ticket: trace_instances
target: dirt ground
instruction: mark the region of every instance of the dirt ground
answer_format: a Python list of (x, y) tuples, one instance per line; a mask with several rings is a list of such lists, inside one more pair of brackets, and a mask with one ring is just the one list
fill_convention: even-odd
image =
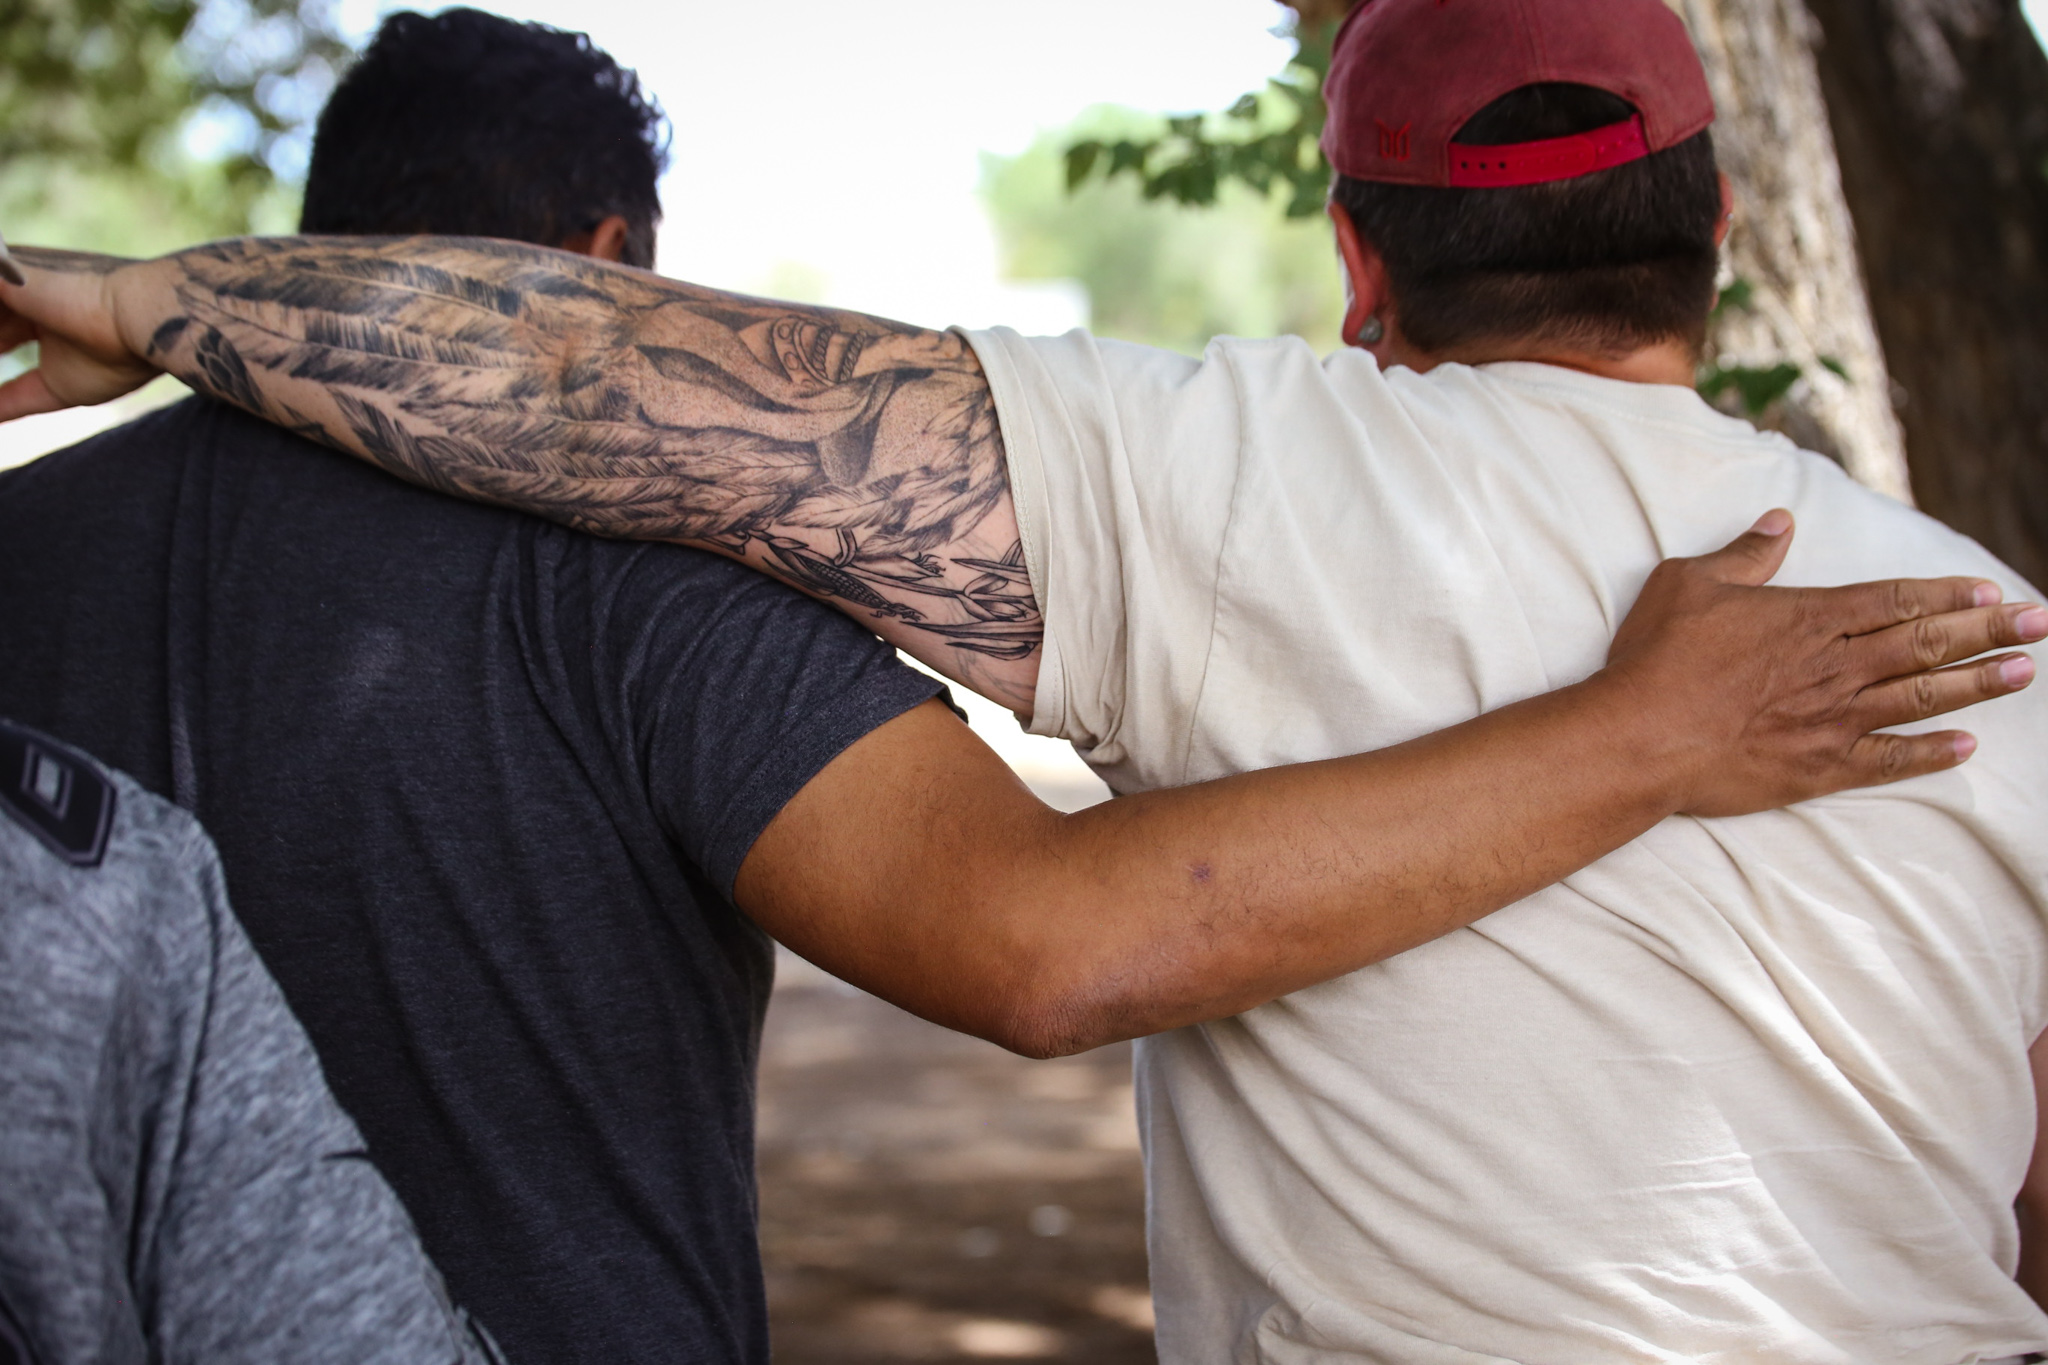
[(1128, 1046), (1050, 1062), (1032, 1062), (920, 1021), (785, 954), (764, 1044), (760, 1104), (762, 1231), (776, 1359), (782, 1365), (1009, 1359), (1136, 1365), (1153, 1363), (1143, 1235), (1142, 1180), (1131, 1102)]

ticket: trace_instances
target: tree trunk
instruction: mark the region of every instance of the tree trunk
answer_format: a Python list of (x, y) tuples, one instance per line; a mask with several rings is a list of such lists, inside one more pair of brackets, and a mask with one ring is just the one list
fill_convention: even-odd
[(1751, 287), (1749, 304), (1724, 310), (1714, 332), (1715, 359), (1722, 365), (1765, 369), (1788, 361), (1800, 370), (1800, 382), (1766, 417), (1800, 443), (1837, 458), (1859, 481), (1910, 502), (1904, 440), (1891, 404), (1891, 383), (1859, 269), (1855, 230), (1837, 171), (1835, 148), (1815, 62), (1813, 25), (1799, 0), (1668, 0), (1687, 22), (1704, 61), (1718, 109), (1716, 151), (1736, 190), (1737, 214), (1727, 253), (1733, 276)]
[(1842, 182), (1857, 226), (1876, 324), (1896, 382), (1916, 496), (1929, 512), (1984, 543), (2037, 585), (2048, 584), (2048, 63), (2016, 0), (1807, 0), (1826, 37), (1818, 48), (1820, 78), (1836, 133)]

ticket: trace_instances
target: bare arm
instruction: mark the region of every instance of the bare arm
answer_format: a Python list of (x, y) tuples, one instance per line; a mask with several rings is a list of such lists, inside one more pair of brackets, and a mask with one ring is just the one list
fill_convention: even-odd
[[(1043, 637), (1023, 558), (990, 391), (972, 351), (959, 337), (841, 311), (722, 293), (556, 251), (495, 240), (246, 239), (140, 263), (21, 247), (16, 253), (33, 285), (106, 306), (116, 333), (101, 342), (207, 393), (438, 490), (521, 508), (599, 535), (679, 542), (728, 554), (834, 605), (945, 674), (1028, 715)], [(60, 355), (40, 381), (72, 403), (109, 397), (73, 391)]]
[[(1835, 605), (1874, 624), (1913, 611), (1915, 624), (1879, 627), (1838, 649), (1820, 644), (1798, 595), (1768, 598), (1769, 622), (1721, 580), (1768, 576), (1789, 537), (1748, 536), (1720, 554), (1661, 568), (1604, 669), (1589, 680), (1384, 751), (1132, 796), (1070, 816), (1044, 808), (952, 714), (933, 702), (869, 734), (811, 781), (765, 830), (739, 872), (737, 899), (771, 933), (836, 973), (929, 1018), (1033, 1055), (1053, 1055), (1235, 1013), (1424, 943), (1564, 877), (1674, 813), (1752, 810), (1836, 788), (1861, 763), (1903, 774), (1953, 765), (1966, 748), (1954, 734), (1876, 740), (1845, 757), (1818, 736), (1823, 714), (1856, 731), (1919, 716), (1934, 700), (1915, 679), (1862, 686), (1856, 676), (1896, 677), (1921, 660), (1970, 654), (2023, 633), (2017, 608), (1975, 609), (1950, 619), (1896, 600), (1893, 588), (1844, 588)], [(1789, 670), (1763, 686), (1780, 701), (1760, 707), (1704, 665), (1747, 650)], [(1994, 662), (1922, 676), (1951, 702), (2015, 689)], [(1914, 587), (1955, 605), (1973, 600), (1971, 583)], [(1938, 642), (1921, 628), (1931, 619), (1957, 628)]]

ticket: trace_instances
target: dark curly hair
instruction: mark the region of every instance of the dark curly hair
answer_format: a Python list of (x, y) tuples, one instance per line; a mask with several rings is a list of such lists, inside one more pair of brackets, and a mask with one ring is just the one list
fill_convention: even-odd
[(430, 17), (408, 11), (391, 14), (339, 84), (318, 122), (300, 227), (306, 233), (393, 235), (420, 233), (489, 236), (556, 247), (615, 213), (627, 221), (626, 263), (651, 268), (660, 209), (656, 184), (667, 162), (667, 122), (636, 76), (581, 35), (459, 7)]

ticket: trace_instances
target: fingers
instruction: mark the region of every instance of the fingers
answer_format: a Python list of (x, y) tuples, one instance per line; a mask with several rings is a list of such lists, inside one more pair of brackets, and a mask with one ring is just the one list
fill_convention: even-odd
[(42, 372), (38, 369), (30, 371), (0, 385), (0, 423), (32, 415), (66, 409), (75, 405), (56, 397), (50, 390)]
[(1971, 658), (1987, 651), (2034, 643), (2048, 636), (2048, 610), (2030, 602), (1940, 613), (1851, 639), (1850, 656), (1863, 677), (1878, 680), (1897, 678)]
[(1911, 736), (1883, 734), (1866, 735), (1854, 745), (1846, 764), (1847, 772), (1843, 787), (1882, 785), (1953, 768), (1967, 759), (1977, 746), (1974, 737), (1961, 731), (1947, 731), (1934, 734)]
[(1752, 528), (1721, 549), (1695, 558), (1691, 561), (1718, 581), (1759, 587), (1768, 582), (1781, 566), (1792, 542), (1793, 518), (1785, 509), (1773, 509), (1762, 516)]
[(2007, 654), (1965, 665), (1916, 674), (1867, 688), (1859, 695), (1845, 720), (1859, 730), (1870, 730), (1911, 723), (2021, 691), (2032, 683), (2037, 670), (2032, 660), (2022, 654)]
[(1924, 618), (1997, 604), (2003, 595), (1997, 584), (1976, 578), (1954, 577), (1937, 579), (1895, 579), (1827, 589), (1805, 590), (1830, 629), (1849, 636), (1865, 635)]

